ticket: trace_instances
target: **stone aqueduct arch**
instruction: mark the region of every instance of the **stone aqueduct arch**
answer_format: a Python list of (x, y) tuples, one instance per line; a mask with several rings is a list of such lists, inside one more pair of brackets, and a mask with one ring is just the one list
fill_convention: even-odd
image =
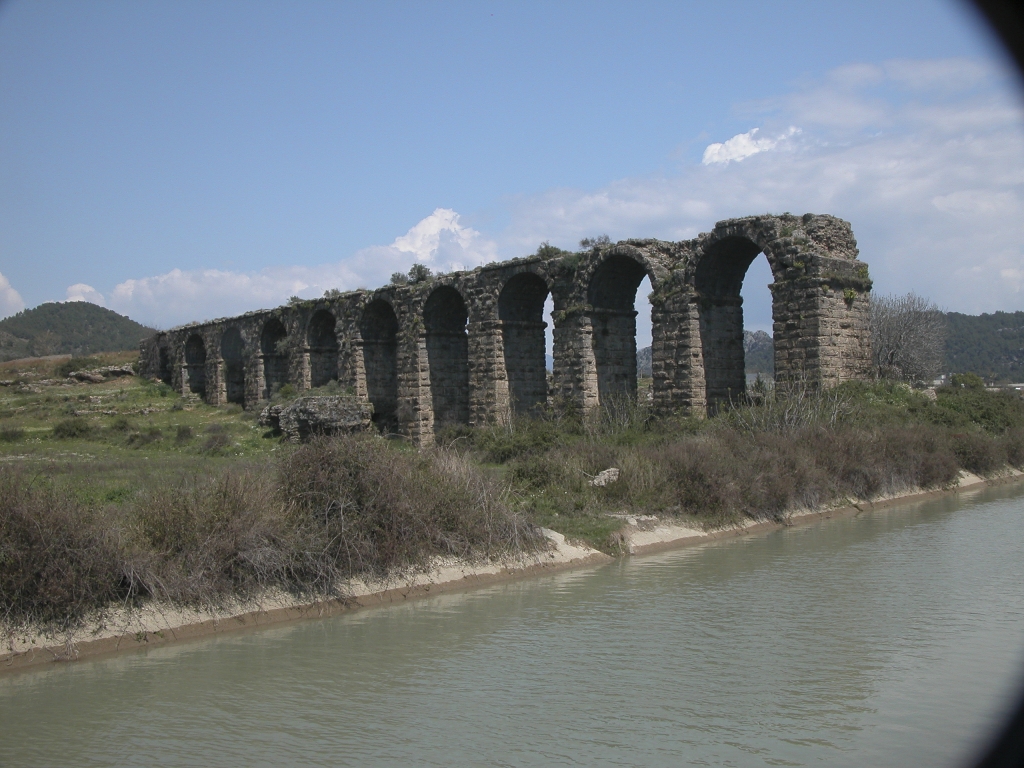
[[(529, 257), (445, 275), (419, 284), (358, 291), (158, 333), (141, 344), (141, 372), (214, 404), (237, 402), (250, 409), (287, 384), (300, 391), (332, 382), (373, 404), (375, 422), (421, 442), (443, 423), (479, 424), (503, 420), (553, 401), (589, 411), (610, 399), (636, 393), (635, 292), (645, 276), (651, 281), (653, 402), (657, 413), (706, 414), (744, 389), (741, 282), (753, 258), (764, 252), (771, 268), (776, 378), (825, 385), (871, 376), (868, 296), (872, 285), (848, 223), (828, 215), (785, 215), (731, 219), (690, 241), (628, 240), (583, 252)], [(546, 378), (543, 305), (549, 294), (553, 301), (554, 366), (551, 387)]]

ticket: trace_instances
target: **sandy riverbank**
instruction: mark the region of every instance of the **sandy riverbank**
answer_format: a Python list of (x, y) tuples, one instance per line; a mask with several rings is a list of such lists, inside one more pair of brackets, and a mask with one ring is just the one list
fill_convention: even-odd
[[(256, 604), (230, 606), (218, 611), (196, 611), (163, 605), (151, 605), (128, 614), (113, 614), (103, 625), (87, 626), (67, 637), (55, 638), (23, 633), (2, 633), (3, 647), (0, 653), (0, 673), (151, 647), (227, 632), (310, 618), (320, 618), (363, 607), (384, 605), (437, 593), (468, 589), (487, 584), (613, 561), (610, 556), (593, 549), (568, 542), (561, 533), (544, 530), (552, 546), (549, 550), (506, 560), (480, 563), (437, 561), (430, 570), (395, 577), (384, 582), (351, 581), (343, 598), (303, 604), (288, 594), (268, 594)], [(794, 512), (783, 523), (751, 521), (722, 529), (707, 531), (661, 521), (652, 516), (624, 516), (620, 542), (624, 553), (644, 554), (777, 528), (783, 525), (804, 524), (823, 519), (956, 492), (982, 485), (1021, 481), (1024, 473), (1014, 470), (990, 479), (962, 473), (957, 487), (934, 491), (912, 490), (862, 503)]]

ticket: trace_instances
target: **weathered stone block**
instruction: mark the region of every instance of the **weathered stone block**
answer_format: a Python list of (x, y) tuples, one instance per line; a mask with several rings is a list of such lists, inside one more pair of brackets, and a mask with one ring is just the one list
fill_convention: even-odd
[(260, 424), (281, 432), (292, 442), (304, 441), (315, 435), (331, 435), (348, 434), (370, 429), (373, 406), (352, 396), (311, 396), (300, 398), (288, 405), (271, 405), (265, 408), (260, 416)]

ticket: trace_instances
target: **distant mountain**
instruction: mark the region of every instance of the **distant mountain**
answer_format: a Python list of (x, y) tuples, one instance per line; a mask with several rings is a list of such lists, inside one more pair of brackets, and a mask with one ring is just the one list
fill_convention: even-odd
[(743, 335), (743, 344), (745, 356), (745, 372), (752, 374), (759, 373), (774, 376), (774, 348), (772, 336), (764, 331), (745, 331)]
[[(748, 331), (744, 330), (743, 342), (745, 359), (745, 372), (752, 374), (758, 373), (770, 375), (774, 375), (774, 350), (772, 337), (764, 331)], [(645, 347), (638, 350), (637, 355), (637, 372), (639, 377), (650, 377), (652, 373), (652, 347)]]
[(946, 346), (946, 367), (949, 372), (958, 373), (972, 372), (992, 380), (1024, 381), (1024, 310), (1011, 313), (999, 312), (975, 316), (952, 312), (947, 313), (948, 331)]
[(79, 356), (97, 352), (136, 349), (141, 340), (155, 331), (113, 311), (85, 302), (44, 303), (0, 321), (0, 362), (24, 357), (63, 354)]
[(647, 378), (652, 376), (652, 347), (648, 346), (637, 350), (637, 375), (641, 378)]

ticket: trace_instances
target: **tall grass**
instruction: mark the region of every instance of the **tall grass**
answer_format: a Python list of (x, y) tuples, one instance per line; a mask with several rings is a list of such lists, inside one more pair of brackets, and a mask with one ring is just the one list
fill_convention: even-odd
[[(462, 445), (483, 460), (505, 464), (506, 474), (536, 522), (578, 535), (598, 547), (609, 548), (608, 533), (615, 528), (608, 515), (649, 512), (688, 519), (698, 525), (715, 526), (751, 519), (779, 519), (795, 510), (953, 484), (962, 469), (984, 475), (1024, 465), (1024, 402), (1018, 396), (963, 390), (941, 390), (934, 399), (905, 385), (852, 383), (828, 390), (793, 384), (756, 392), (707, 421), (650, 418), (643, 403), (617, 402), (568, 428), (540, 421), (504, 430), (493, 428), (466, 435)], [(620, 468), (619, 481), (601, 488), (590, 485), (590, 478), (610, 467)]]
[(355, 575), (382, 578), (398, 571), (425, 567), (435, 556), (481, 557), (498, 556), (537, 546), (536, 533), (507, 503), (503, 489), (456, 454), (442, 450), (414, 453), (393, 450), (379, 437), (319, 439), (295, 450), (274, 464), (240, 466), (214, 473), (186, 475), (175, 481), (158, 481), (119, 504), (87, 503), (67, 489), (10, 467), (0, 468), (0, 616), (8, 626), (33, 625), (64, 631), (115, 605), (132, 607), (147, 598), (196, 607), (219, 606), (236, 599), (255, 598), (270, 587), (309, 597), (343, 596), (344, 583)]

